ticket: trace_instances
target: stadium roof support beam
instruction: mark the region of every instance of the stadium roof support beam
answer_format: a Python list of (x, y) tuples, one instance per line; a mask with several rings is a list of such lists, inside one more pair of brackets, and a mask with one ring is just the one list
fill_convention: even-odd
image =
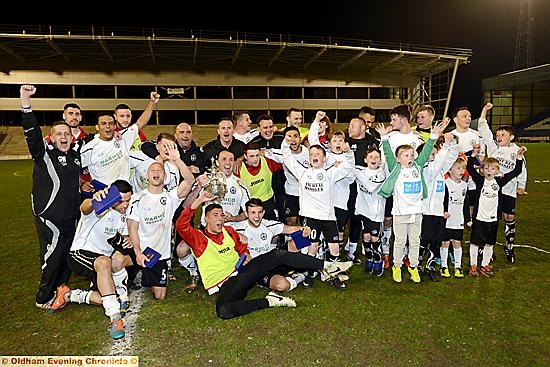
[(156, 63), (156, 59), (154, 50), (153, 46), (153, 42), (150, 37), (148, 40), (148, 43), (149, 49), (152, 59), (153, 63)]
[(278, 59), (281, 54), (282, 54), (286, 47), (286, 43), (285, 42), (281, 44), (281, 45), (276, 53), (269, 62), (268, 65), (268, 67), (271, 67), (274, 62)]
[(371, 73), (374, 73), (388, 66), (402, 58), (405, 54), (406, 53), (401, 53), (387, 60), (375, 67), (376, 68), (371, 69)]
[(100, 39), (98, 41), (104, 52), (111, 62), (111, 63), (115, 63), (115, 61), (108, 48), (104, 40)]
[(459, 60), (457, 59), (456, 58), (453, 73), (449, 87), (449, 91), (447, 95), (447, 99), (444, 111), (443, 117), (446, 117), (448, 112), (449, 107), (453, 89), (459, 64)]
[(195, 42), (194, 46), (193, 59), (193, 65), (196, 65), (197, 61), (198, 49), (198, 38), (194, 38), (194, 42)]
[(243, 42), (244, 41), (240, 40), (234, 55), (232, 59), (231, 65), (234, 66), (243, 47)]
[(70, 59), (52, 39), (47, 39), (46, 41), (65, 61), (70, 63)]
[(441, 57), (439, 56), (436, 57), (424, 63), (409, 70), (402, 75), (408, 75), (420, 70), (421, 70), (436, 62), (440, 60)]
[(306, 69), (323, 54), (327, 50), (327, 46), (325, 46), (321, 48), (317, 53), (304, 63), (303, 68)]
[(12, 49), (11, 47), (3, 43), (0, 43), (0, 48), (13, 57), (24, 63), (26, 62), (25, 58)]
[(338, 72), (339, 71), (346, 67), (357, 60), (364, 55), (367, 51), (368, 50), (363, 50), (361, 51), (337, 67)]

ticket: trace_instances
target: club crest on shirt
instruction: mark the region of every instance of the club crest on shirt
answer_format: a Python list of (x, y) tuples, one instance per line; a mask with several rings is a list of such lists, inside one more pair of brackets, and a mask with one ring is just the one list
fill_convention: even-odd
[(166, 205), (166, 198), (164, 197), (163, 196), (160, 200), (160, 202), (162, 205)]
[(229, 191), (230, 191), (231, 194), (236, 194), (236, 188), (235, 187), (231, 187)]
[(267, 235), (264, 231), (262, 234), (261, 232), (260, 239), (264, 241), (267, 239)]
[(350, 147), (351, 150), (355, 152), (357, 149), (357, 144), (352, 144)]
[(517, 156), (516, 153), (512, 152), (510, 155), (510, 160), (515, 161)]
[(80, 160), (77, 158), (75, 158), (74, 161), (75, 165), (80, 166), (81, 166)]
[(66, 166), (67, 165), (66, 158), (65, 156), (58, 156), (58, 160), (59, 162), (62, 166)]
[(491, 183), (491, 189), (495, 191), (496, 191), (500, 188), (499, 187), (497, 183), (493, 183), (492, 185)]
[(324, 180), (324, 176), (323, 173), (318, 173), (317, 176), (317, 180), (321, 181)]
[(193, 154), (190, 156), (190, 160), (193, 162), (195, 162), (197, 158), (195, 154)]
[(115, 148), (118, 148), (116, 149), (120, 148), (120, 142), (119, 141), (115, 141), (114, 144)]
[(418, 178), (419, 176), (419, 172), (415, 170), (413, 170), (412, 173), (413, 178)]

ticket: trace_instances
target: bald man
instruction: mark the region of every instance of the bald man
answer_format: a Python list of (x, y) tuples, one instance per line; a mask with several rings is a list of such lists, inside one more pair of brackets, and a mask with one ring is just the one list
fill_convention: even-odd
[[(174, 134), (176, 139), (177, 147), (180, 153), (180, 157), (189, 168), (195, 177), (203, 173), (204, 173), (206, 165), (200, 148), (193, 139), (193, 132), (190, 124), (183, 122), (178, 124)], [(148, 157), (156, 158), (159, 154), (154, 141), (142, 142), (141, 149)]]

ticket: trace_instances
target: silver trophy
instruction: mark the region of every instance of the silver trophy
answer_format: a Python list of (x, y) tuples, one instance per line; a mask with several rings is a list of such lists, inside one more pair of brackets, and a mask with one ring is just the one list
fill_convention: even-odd
[(223, 172), (219, 171), (216, 163), (214, 158), (212, 156), (212, 163), (210, 171), (207, 175), (210, 181), (206, 189), (209, 192), (213, 195), (217, 197), (216, 201), (221, 201), (224, 197), (227, 191), (227, 187), (225, 174)]

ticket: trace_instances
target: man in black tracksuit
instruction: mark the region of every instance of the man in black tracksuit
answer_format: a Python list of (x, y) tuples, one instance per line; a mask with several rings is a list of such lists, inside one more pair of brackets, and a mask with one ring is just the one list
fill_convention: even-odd
[(69, 289), (65, 284), (69, 279), (71, 273), (67, 263), (67, 258), (75, 233), (77, 221), (79, 217), (79, 206), (81, 201), (79, 188), (81, 167), (79, 154), (71, 148), (71, 133), (69, 125), (62, 121), (55, 123), (51, 130), (50, 144), (46, 143), (36, 118), (31, 109), (30, 98), (37, 90), (33, 85), (22, 85), (21, 92), (22, 124), (29, 151), (34, 162), (32, 197), (32, 207), (39, 239), (42, 274), (36, 298), (36, 305), (41, 308), (55, 310), (64, 307), (65, 303), (63, 296)]

